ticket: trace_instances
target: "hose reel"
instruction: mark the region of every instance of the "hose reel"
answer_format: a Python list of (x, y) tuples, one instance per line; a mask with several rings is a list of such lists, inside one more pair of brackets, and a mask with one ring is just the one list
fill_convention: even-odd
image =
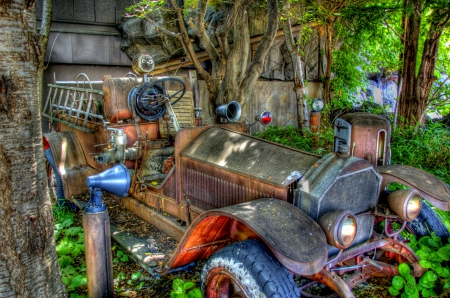
[[(148, 82), (132, 88), (128, 96), (128, 105), (131, 111), (134, 109), (139, 116), (148, 121), (155, 121), (164, 115), (167, 109), (166, 104), (174, 105), (182, 98), (186, 91), (186, 86), (183, 80), (176, 78), (163, 78), (152, 82)], [(181, 83), (182, 87), (177, 89), (170, 96), (167, 92), (166, 83), (172, 84), (174, 83), (177, 85)]]

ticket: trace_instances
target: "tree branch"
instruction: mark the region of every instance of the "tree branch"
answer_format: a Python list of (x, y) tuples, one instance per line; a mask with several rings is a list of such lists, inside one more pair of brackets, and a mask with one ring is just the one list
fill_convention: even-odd
[(268, 17), (268, 21), (266, 29), (264, 34), (258, 46), (253, 60), (250, 66), (246, 76), (243, 81), (240, 89), (239, 100), (242, 106), (246, 104), (250, 92), (249, 88), (252, 88), (261, 74), (266, 56), (269, 51), (274, 39), (277, 30), (278, 24), (278, 0), (267, 0)]

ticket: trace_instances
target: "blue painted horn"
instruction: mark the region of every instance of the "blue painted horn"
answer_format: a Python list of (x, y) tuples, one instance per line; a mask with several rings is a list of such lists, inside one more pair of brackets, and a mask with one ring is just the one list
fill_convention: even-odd
[(127, 168), (122, 164), (117, 164), (111, 168), (96, 175), (88, 176), (86, 179), (86, 184), (88, 188), (97, 188), (103, 190), (112, 194), (119, 197), (123, 197), (127, 195), (129, 190), (130, 186), (131, 179)]

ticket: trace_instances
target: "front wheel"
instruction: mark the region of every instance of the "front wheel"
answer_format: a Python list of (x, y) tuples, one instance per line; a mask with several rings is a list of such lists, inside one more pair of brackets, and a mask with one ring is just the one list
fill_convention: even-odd
[(433, 232), (442, 239), (450, 237), (448, 230), (434, 210), (432, 210), (430, 206), (423, 201), (421, 211), (419, 216), (412, 221), (408, 223), (406, 229), (410, 232), (418, 237), (429, 236), (431, 232)]
[(244, 297), (300, 297), (300, 293), (294, 281), (292, 274), (288, 272), (262, 243), (256, 240), (246, 240), (248, 241), (238, 242), (224, 248), (213, 255), (204, 266), (201, 273), (202, 289), (206, 298)]

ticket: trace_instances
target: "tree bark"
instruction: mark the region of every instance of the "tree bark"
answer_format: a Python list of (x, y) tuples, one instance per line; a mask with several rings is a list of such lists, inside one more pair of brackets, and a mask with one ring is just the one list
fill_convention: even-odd
[(64, 297), (65, 289), (61, 281), (54, 241), (52, 210), (48, 193), (42, 143), (41, 120), (38, 97), (37, 74), (40, 53), (36, 31), (36, 19), (34, 1), (13, 0), (0, 2), (0, 38), (1, 42), (0, 53), (0, 119), (2, 126), (0, 132), (0, 223), (1, 228), (0, 235), (0, 297)]
[(38, 60), (39, 58), (38, 74), (37, 76), (38, 80), (38, 84), (39, 104), (41, 109), (43, 94), (43, 79), (45, 68), (45, 59), (46, 53), (50, 32), (52, 16), (52, 0), (43, 0), (43, 8), (41, 25), (39, 37), (39, 43), (38, 45), (39, 49), (39, 53)]
[(448, 6), (434, 9), (429, 17), (431, 20), (423, 47), (419, 69), (416, 74), (418, 59), (418, 54), (420, 33), (421, 15), (424, 5), (421, 0), (405, 0), (405, 7), (413, 7), (413, 12), (406, 19), (403, 61), (402, 82), (402, 86), (398, 110), (399, 116), (404, 119), (403, 125), (410, 125), (423, 124), (425, 120), (425, 115), (432, 86), (435, 79), (434, 73), (438, 54), (439, 41), (443, 31), (450, 22), (450, 9)]
[[(305, 130), (309, 130), (309, 118), (306, 99), (304, 101), (304, 84), (301, 59), (299, 55), (299, 48), (295, 43), (292, 31), (289, 10), (290, 12), (290, 3), (288, 0), (284, 0), (283, 3), (282, 13), (286, 20), (283, 24), (283, 30), (285, 38), (285, 43), (291, 58), (293, 66), (294, 72), (294, 87), (293, 89), (296, 94), (297, 102), (297, 122), (299, 127), (301, 131)], [(300, 44), (301, 36), (298, 41)]]
[(267, 0), (268, 18), (268, 22), (263, 36), (260, 42), (257, 47), (253, 60), (244, 78), (240, 87), (239, 94), (237, 101), (244, 107), (248, 100), (251, 93), (251, 89), (253, 89), (257, 80), (261, 74), (265, 58), (271, 47), (278, 27), (278, 0)]
[(405, 0), (405, 7), (410, 6), (413, 8), (413, 12), (405, 18), (404, 48), (402, 74), (403, 76), (401, 93), (398, 110), (398, 115), (404, 119), (406, 124), (410, 124), (414, 125), (416, 121), (420, 121), (418, 116), (419, 114), (418, 105), (419, 99), (416, 92), (417, 86), (416, 71), (418, 48), (420, 33), (421, 16), (422, 6), (421, 0)]

